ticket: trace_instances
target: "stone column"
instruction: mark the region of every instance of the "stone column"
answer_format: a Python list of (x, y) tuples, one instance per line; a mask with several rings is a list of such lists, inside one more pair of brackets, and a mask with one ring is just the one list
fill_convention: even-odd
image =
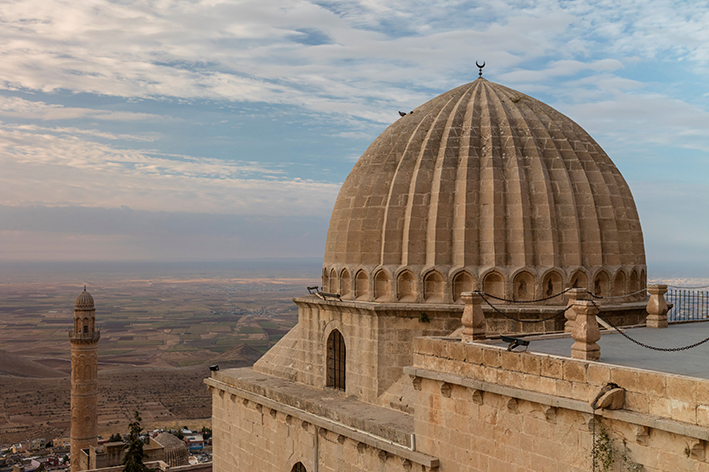
[(596, 343), (601, 337), (596, 317), (598, 309), (590, 300), (576, 300), (573, 309), (576, 315), (572, 332), (572, 338), (576, 341), (572, 347), (571, 358), (587, 360), (598, 360), (600, 357), (600, 346)]
[(658, 284), (656, 285), (650, 285), (646, 288), (650, 296), (646, 309), (648, 314), (646, 321), (646, 326), (652, 328), (664, 328), (668, 327), (667, 315), (668, 309), (664, 296), (667, 291), (667, 285)]
[(486, 331), (485, 320), (482, 308), (482, 298), (480, 294), (476, 292), (465, 292), (460, 295), (465, 304), (463, 314), (461, 320), (463, 326), (462, 337), (462, 342), (469, 342), (475, 340), (486, 339)]
[[(587, 290), (583, 288), (573, 288), (564, 294), (568, 300), (567, 308), (573, 306), (576, 300), (581, 300), (587, 298), (588, 294)], [(564, 332), (571, 333), (573, 329), (575, 318), (576, 320), (576, 314), (573, 307), (566, 310), (565, 315), (566, 320)]]

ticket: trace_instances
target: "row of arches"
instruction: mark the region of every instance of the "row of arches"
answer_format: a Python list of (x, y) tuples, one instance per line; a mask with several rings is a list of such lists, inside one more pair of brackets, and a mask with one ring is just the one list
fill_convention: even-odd
[[(482, 290), (493, 296), (520, 301), (529, 301), (548, 297), (559, 293), (568, 287), (586, 288), (595, 295), (603, 297), (640, 297), (633, 294), (646, 286), (645, 268), (619, 268), (613, 272), (601, 267), (592, 274), (584, 268), (578, 268), (567, 274), (559, 269), (550, 269), (540, 275), (529, 269), (521, 269), (506, 277), (502, 270), (492, 269), (483, 273), (476, 284), (472, 272), (465, 269), (455, 271), (447, 277), (434, 268), (416, 275), (408, 268), (394, 272), (394, 277), (391, 270), (382, 267), (375, 271), (373, 277), (364, 269), (357, 270), (353, 276), (348, 268), (324, 268), (322, 279), (323, 291), (340, 294), (343, 299), (352, 299), (364, 301), (393, 302), (461, 303), (461, 294), (473, 290)], [(557, 297), (549, 303), (562, 303), (561, 297)]]
[(75, 317), (74, 322), (74, 331), (76, 334), (83, 333), (90, 333), (94, 331), (94, 325), (95, 319), (92, 317), (85, 317), (81, 318), (79, 317)]

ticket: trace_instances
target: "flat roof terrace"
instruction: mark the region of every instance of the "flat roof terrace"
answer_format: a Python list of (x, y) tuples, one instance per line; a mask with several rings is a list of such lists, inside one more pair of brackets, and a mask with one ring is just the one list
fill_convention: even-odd
[[(601, 330), (601, 339), (597, 342), (601, 349), (601, 356), (598, 362), (680, 375), (709, 379), (709, 342), (690, 349), (673, 352), (652, 350), (635, 344), (614, 330)], [(638, 341), (654, 347), (665, 348), (676, 348), (690, 345), (709, 338), (709, 320), (697, 322), (672, 324), (668, 327), (660, 329), (643, 327), (631, 328), (624, 328), (624, 333)], [(530, 341), (528, 352), (570, 357), (571, 348), (575, 341), (569, 336), (543, 336), (527, 336), (522, 338)], [(500, 345), (508, 345), (499, 339), (489, 344)], [(519, 347), (514, 351), (520, 351)]]

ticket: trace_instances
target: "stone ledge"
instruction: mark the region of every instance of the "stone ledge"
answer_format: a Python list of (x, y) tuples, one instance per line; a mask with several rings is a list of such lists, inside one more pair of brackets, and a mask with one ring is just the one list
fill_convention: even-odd
[[(378, 313), (406, 311), (416, 312), (416, 317), (421, 312), (463, 312), (464, 307), (462, 303), (449, 304), (433, 303), (389, 302), (378, 302), (351, 300), (324, 300), (314, 295), (293, 298), (293, 302), (297, 305), (303, 304), (347, 308), (374, 312)], [(507, 314), (531, 315), (550, 314), (556, 313), (566, 308), (566, 304), (559, 305), (519, 304), (496, 304), (495, 307)], [(603, 313), (633, 310), (646, 310), (647, 301), (640, 302), (612, 303), (599, 303)], [(484, 314), (494, 314), (494, 310), (484, 303), (482, 307)]]
[[(388, 438), (378, 436), (368, 431), (353, 427), (281, 402), (228, 384), (214, 377), (205, 379), (205, 383), (209, 386), (238, 397), (294, 417), (323, 429), (345, 436), (355, 441), (363, 443), (402, 458), (429, 468), (439, 467), (439, 459), (416, 451), (410, 447), (413, 434), (413, 418), (411, 418), (411, 430), (406, 437), (406, 444), (397, 443)], [(372, 405), (360, 403), (359, 408), (369, 410), (370, 416), (377, 416), (370, 413), (380, 413), (380, 410), (402, 416), (409, 416)]]
[[(589, 414), (594, 414), (593, 408), (586, 402), (518, 388), (500, 385), (479, 380), (462, 377), (454, 374), (437, 372), (413, 367), (405, 367), (403, 372), (413, 377), (417, 377), (461, 386), (475, 390), (485, 391), (500, 395), (544, 405), (576, 411)], [(595, 415), (655, 429), (705, 441), (709, 441), (709, 429), (696, 425), (646, 414), (623, 410), (596, 410)]]
[(255, 371), (251, 368), (235, 368), (214, 372), (212, 379), (232, 387), (264, 397), (269, 400), (330, 420), (396, 443), (409, 447), (414, 427), (414, 417), (402, 412), (359, 401), (353, 396), (347, 396), (339, 391), (320, 389)]

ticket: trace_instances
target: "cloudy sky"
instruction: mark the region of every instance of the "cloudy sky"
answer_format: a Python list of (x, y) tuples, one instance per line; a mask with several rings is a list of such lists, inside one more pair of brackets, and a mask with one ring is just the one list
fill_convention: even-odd
[(249, 257), (322, 256), (327, 223), (339, 187), (366, 146), (399, 115), (445, 91), (476, 78), (475, 60), (486, 60), (485, 77), (543, 100), (578, 122), (602, 145), (630, 183), (642, 219), (650, 267), (671, 264), (709, 264), (709, 2), (636, 1), (386, 0), (265, 0), (249, 1), (191, 0), (114, 1), (4, 0), (0, 10), (0, 261), (84, 259), (218, 260)]

